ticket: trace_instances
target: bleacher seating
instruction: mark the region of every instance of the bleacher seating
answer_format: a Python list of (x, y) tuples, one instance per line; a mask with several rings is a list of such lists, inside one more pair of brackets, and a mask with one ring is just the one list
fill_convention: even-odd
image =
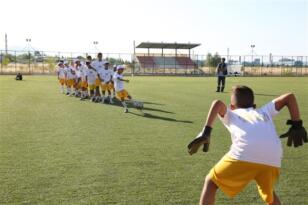
[(155, 67), (155, 62), (152, 56), (137, 56), (137, 58), (141, 66), (142, 67), (147, 68), (151, 68)]
[(195, 65), (195, 64), (190, 57), (181, 56), (179, 57), (173, 57), (151, 56), (137, 56), (137, 60), (138, 60), (141, 67), (144, 68), (156, 68), (165, 69), (163, 68), (171, 69), (175, 68), (180, 69), (194, 69)]

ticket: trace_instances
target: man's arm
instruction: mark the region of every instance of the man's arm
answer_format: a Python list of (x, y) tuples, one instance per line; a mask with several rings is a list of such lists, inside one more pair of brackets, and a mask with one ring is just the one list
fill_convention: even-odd
[(282, 95), (275, 99), (274, 100), (275, 104), (275, 108), (278, 112), (279, 111), (286, 106), (287, 106), (288, 109), (290, 114), (291, 120), (295, 121), (299, 121), (300, 119), (300, 115), (298, 106), (297, 101), (294, 94), (292, 93), (288, 93), (283, 95)]
[(274, 100), (275, 104), (275, 109), (279, 111), (280, 110), (286, 106), (287, 106), (288, 109), (290, 114), (291, 119), (287, 121), (287, 125), (291, 125), (291, 126), (288, 131), (280, 136), (280, 138), (284, 138), (286, 137), (288, 138), (287, 142), (287, 146), (292, 146), (293, 143), (294, 147), (302, 146), (303, 144), (308, 142), (307, 136), (307, 132), (303, 126), (303, 122), (300, 118), (300, 114), (298, 106), (297, 101), (294, 94), (292, 93), (288, 93), (283, 95), (282, 95)]
[(227, 108), (225, 104), (221, 101), (219, 100), (214, 100), (212, 104), (210, 109), (208, 113), (207, 119), (204, 127), (202, 131), (188, 146), (188, 151), (190, 155), (196, 153), (201, 145), (204, 145), (203, 150), (205, 152), (207, 152), (209, 148), (211, 131), (212, 130), (212, 126), (218, 114), (219, 115), (223, 117), (226, 114), (227, 110)]
[(221, 101), (220, 100), (216, 100), (214, 101), (213, 101), (209, 111), (208, 114), (207, 119), (205, 125), (206, 126), (212, 127), (213, 123), (218, 115), (220, 115), (222, 117), (226, 114), (227, 108), (225, 104)]

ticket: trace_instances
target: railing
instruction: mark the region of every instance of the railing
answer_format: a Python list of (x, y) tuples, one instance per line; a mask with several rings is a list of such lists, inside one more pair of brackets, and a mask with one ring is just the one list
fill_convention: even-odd
[[(224, 55), (220, 57), (225, 57), (228, 65), (228, 71), (233, 75), (236, 73), (243, 76), (308, 76), (308, 56), (285, 56), (271, 55), (267, 56), (263, 55)], [(19, 72), (25, 74), (55, 74), (56, 63), (61, 59), (71, 61), (77, 58), (83, 61), (88, 54), (95, 58), (97, 53), (75, 52), (63, 52), (41, 51), (8, 51), (0, 50), (0, 74), (15, 74)], [(112, 65), (117, 64), (125, 64), (127, 68), (125, 72), (128, 74), (143, 75), (215, 75), (215, 66), (211, 67), (208, 66), (207, 57), (206, 55), (192, 55), (191, 57), (193, 64), (186, 62), (168, 63), (168, 61), (164, 61), (164, 63), (159, 62), (159, 65), (155, 64), (158, 62), (141, 64), (133, 53), (103, 53), (103, 58), (108, 59)], [(171, 54), (165, 54), (162, 56), (161, 54), (151, 55), (155, 57), (176, 57)], [(147, 56), (147, 54), (136, 54), (139, 56)], [(185, 54), (177, 56), (180, 57), (187, 57)]]

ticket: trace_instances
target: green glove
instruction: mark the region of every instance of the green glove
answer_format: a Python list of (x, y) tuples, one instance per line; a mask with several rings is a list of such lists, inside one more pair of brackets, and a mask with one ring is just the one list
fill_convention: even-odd
[(280, 136), (280, 138), (283, 138), (288, 137), (287, 144), (287, 146), (292, 146), (293, 143), (294, 147), (302, 146), (303, 144), (308, 142), (307, 136), (307, 132), (306, 131), (302, 124), (303, 124), (302, 120), (298, 121), (296, 121), (288, 120), (286, 124), (291, 126), (288, 131)]
[(203, 129), (203, 131), (199, 133), (195, 139), (191, 142), (189, 144), (187, 147), (188, 147), (188, 151), (190, 155), (196, 153), (201, 145), (204, 145), (203, 150), (205, 152), (209, 151), (210, 137), (212, 129), (211, 127), (207, 126)]

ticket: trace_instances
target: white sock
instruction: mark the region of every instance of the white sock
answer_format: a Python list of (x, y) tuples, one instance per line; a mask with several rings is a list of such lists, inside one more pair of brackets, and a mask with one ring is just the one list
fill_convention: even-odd
[(127, 105), (126, 105), (125, 101), (123, 101), (121, 102), (124, 108), (127, 109)]

